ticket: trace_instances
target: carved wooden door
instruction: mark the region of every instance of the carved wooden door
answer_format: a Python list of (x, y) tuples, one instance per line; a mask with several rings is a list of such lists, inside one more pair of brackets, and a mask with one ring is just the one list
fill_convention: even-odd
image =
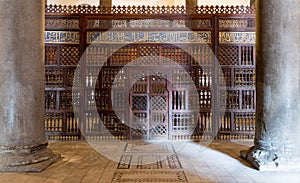
[(168, 138), (168, 97), (167, 82), (166, 75), (159, 73), (155, 73), (150, 70), (140, 71), (141, 72), (132, 73), (132, 75), (134, 82), (131, 88), (130, 93), (130, 104), (131, 108), (130, 117), (130, 131), (131, 139), (155, 140), (159, 140), (163, 139)]

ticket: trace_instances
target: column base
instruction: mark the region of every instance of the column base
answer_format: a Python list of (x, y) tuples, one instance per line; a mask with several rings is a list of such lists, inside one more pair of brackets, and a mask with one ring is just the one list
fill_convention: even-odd
[(240, 152), (240, 156), (244, 159), (245, 159), (251, 163), (253, 167), (260, 171), (285, 171), (300, 172), (300, 156), (289, 156), (288, 158), (280, 157), (275, 153), (271, 151), (258, 149), (254, 146), (246, 150), (244, 150)]
[(16, 147), (12, 147), (4, 149), (5, 148), (1, 147), (0, 154), (0, 172), (40, 172), (42, 171), (60, 158), (60, 155), (56, 154), (54, 154), (51, 150), (47, 148), (47, 143), (44, 144), (36, 146)]

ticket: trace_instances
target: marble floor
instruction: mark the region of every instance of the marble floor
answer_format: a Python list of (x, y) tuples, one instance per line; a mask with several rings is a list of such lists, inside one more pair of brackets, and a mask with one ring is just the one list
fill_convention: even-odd
[(239, 157), (239, 151), (246, 149), (253, 144), (251, 141), (223, 141), (202, 143), (188, 142), (152, 142), (130, 141), (126, 142), (118, 141), (112, 141), (108, 142), (50, 142), (49, 147), (55, 152), (61, 154), (61, 159), (52, 165), (47, 169), (40, 173), (0, 173), (0, 183), (19, 183), (23, 182), (34, 183), (57, 183), (61, 182), (68, 183), (75, 183), (79, 182), (90, 183), (125, 183), (144, 182), (161, 183), (168, 182), (193, 183), (222, 182), (227, 183), (242, 182), (246, 183), (257, 182), (275, 183), (284, 182), (300, 182), (300, 174), (293, 172), (262, 172), (252, 169), (250, 165)]

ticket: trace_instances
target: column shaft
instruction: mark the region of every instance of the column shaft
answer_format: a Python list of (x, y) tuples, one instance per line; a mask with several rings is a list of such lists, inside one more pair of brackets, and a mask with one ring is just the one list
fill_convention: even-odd
[[(257, 74), (256, 84), (257, 88), (255, 145), (248, 153), (242, 152), (242, 156), (250, 160), (255, 167), (261, 170), (280, 170), (287, 169), (289, 163), (298, 156), (296, 141), (299, 137), (298, 132), (299, 132), (300, 114), (300, 54), (299, 50), (300, 46), (300, 36), (299, 32), (300, 28), (300, 2), (297, 0), (288, 0), (284, 1), (278, 0), (269, 1), (261, 0), (257, 0), (257, 8), (256, 6), (257, 17), (256, 46), (257, 66), (256, 70)], [(296, 166), (300, 165), (295, 162), (292, 163)]]
[[(44, 39), (43, 35), (44, 27), (44, 5), (45, 1), (27, 0), (0, 0), (0, 38), (1, 42), (0, 49), (0, 122), (0, 171), (39, 171), (52, 162), (55, 155), (47, 147), (47, 141), (45, 137), (44, 120), (45, 115), (44, 106), (44, 80), (45, 76), (44, 69)], [(37, 163), (33, 166), (25, 166), (33, 163)], [(44, 162), (39, 165), (37, 162)]]

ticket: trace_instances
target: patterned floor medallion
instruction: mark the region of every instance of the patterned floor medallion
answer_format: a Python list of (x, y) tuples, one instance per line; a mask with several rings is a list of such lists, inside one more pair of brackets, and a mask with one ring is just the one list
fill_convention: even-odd
[(118, 169), (128, 169), (130, 168), (130, 164), (132, 159), (132, 155), (122, 155), (118, 165)]
[(112, 181), (114, 183), (132, 183), (139, 182), (160, 183), (164, 183), (177, 182), (186, 183), (187, 179), (185, 174), (182, 168), (180, 161), (171, 144), (153, 145), (138, 143), (133, 144), (127, 144), (121, 157), (116, 171), (115, 172)]
[(124, 183), (133, 183), (137, 182), (150, 183), (170, 183), (174, 182), (187, 183), (187, 179), (185, 175), (184, 171), (180, 170), (176, 171), (170, 171), (166, 170), (156, 171), (144, 171), (146, 170), (139, 171), (133, 170), (135, 171), (119, 171), (117, 170), (114, 175), (112, 182), (115, 183), (119, 182)]

